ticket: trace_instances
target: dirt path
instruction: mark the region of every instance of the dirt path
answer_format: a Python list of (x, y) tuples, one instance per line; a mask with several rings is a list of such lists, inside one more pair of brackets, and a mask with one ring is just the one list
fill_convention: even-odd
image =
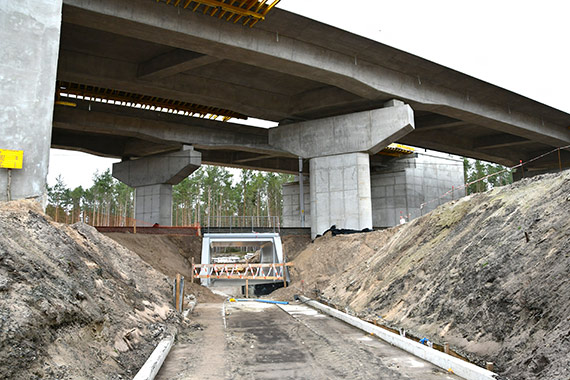
[(194, 311), (193, 318), (199, 324), (194, 326), (193, 332), (189, 334), (182, 333), (156, 378), (157, 380), (190, 379), (209, 379), (214, 380), (231, 378), (226, 363), (226, 341), (222, 313), (223, 303), (207, 303), (198, 305)]
[(387, 344), (331, 317), (322, 314), (304, 305), (288, 305), (281, 308), (273, 305), (250, 302), (226, 303), (225, 328), (220, 304), (202, 304), (193, 319), (205, 329), (197, 331), (192, 344), (183, 343), (174, 347), (157, 379), (300, 379), (403, 379), (450, 380), (459, 378)]

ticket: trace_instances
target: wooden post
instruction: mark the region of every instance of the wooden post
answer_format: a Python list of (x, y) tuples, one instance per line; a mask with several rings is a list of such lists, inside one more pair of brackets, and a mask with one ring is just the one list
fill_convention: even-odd
[(562, 166), (561, 157), (560, 148), (558, 148), (558, 152), (559, 166), (560, 172), (562, 172)]
[[(11, 175), (12, 173), (10, 168), (8, 168), (7, 171), (8, 176), (7, 177), (7, 201), (11, 201)], [(57, 222), (57, 217), (56, 220)], [(55, 210), (57, 211), (57, 209)], [(55, 213), (57, 214), (57, 212)]]
[(192, 268), (191, 277), (191, 283), (194, 283), (195, 266), (195, 260), (193, 256), (191, 260), (192, 267), (191, 270)]
[(490, 371), (494, 371), (494, 363), (492, 362), (486, 362), (486, 369)]
[(249, 298), (249, 289), (248, 280), (246, 277), (245, 292), (245, 297), (248, 298)]
[(449, 354), (450, 354), (450, 347), (448, 342), (444, 342), (444, 353)]
[(286, 270), (286, 264), (284, 263), (282, 263), (282, 273), (283, 277), (284, 287), (285, 288), (287, 287)]
[(180, 284), (181, 276), (178, 272), (176, 276), (175, 295), (175, 302), (176, 310), (179, 311), (181, 310), (179, 310)]
[(136, 234), (136, 188), (134, 189), (133, 204), (133, 233)]

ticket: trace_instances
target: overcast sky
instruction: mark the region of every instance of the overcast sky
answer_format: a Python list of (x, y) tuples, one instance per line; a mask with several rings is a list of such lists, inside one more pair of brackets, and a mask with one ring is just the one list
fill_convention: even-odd
[[(422, 57), (523, 95), (532, 99), (570, 113), (570, 69), (570, 21), (570, 1), (564, 0), (481, 0), (477, 1), (453, 0), (365, 0), (349, 2), (345, 0), (282, 0), (277, 7), (353, 32)], [(68, 151), (51, 150), (48, 183), (52, 186), (60, 173), (68, 187), (91, 186), (91, 179), (95, 170), (104, 171), (117, 161)]]

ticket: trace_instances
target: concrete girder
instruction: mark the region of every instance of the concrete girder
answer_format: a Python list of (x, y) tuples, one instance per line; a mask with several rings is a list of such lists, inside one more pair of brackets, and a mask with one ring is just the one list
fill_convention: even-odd
[[(424, 78), (404, 73), (357, 57), (343, 52), (332, 50), (334, 45), (322, 46), (291, 37), (284, 33), (277, 34), (270, 30), (271, 23), (267, 21), (263, 28), (244, 28), (190, 12), (178, 14), (178, 9), (161, 8), (161, 17), (156, 16), (156, 4), (137, 2), (115, 1), (65, 0), (64, 17), (66, 21), (158, 43), (233, 60), (317, 81), (338, 87), (367, 99), (376, 99), (386, 94), (405, 101), (418, 109), (415, 105), (423, 105), (425, 109), (489, 128), (531, 139), (554, 146), (570, 143), (570, 131), (563, 127), (538, 116), (525, 113), (523, 109), (512, 109), (509, 104), (489, 101), (488, 97), (477, 96), (459, 88), (448, 88)], [(384, 48), (380, 43), (376, 46)]]
[(534, 142), (524, 138), (507, 134), (498, 134), (496, 135), (488, 136), (484, 136), (476, 139), (473, 144), (473, 149), (492, 149), (503, 148), (517, 145), (534, 144)]
[(54, 114), (54, 128), (92, 133), (135, 137), (146, 140), (163, 143), (178, 144), (182, 143), (209, 148), (248, 150), (261, 153), (284, 153), (268, 145), (268, 131), (265, 129), (206, 119), (131, 108), (95, 102), (90, 104), (91, 111), (87, 110), (87, 101), (72, 100), (77, 103), (77, 107), (56, 107)]
[(464, 121), (459, 120), (441, 115), (435, 114), (425, 116), (417, 117), (415, 119), (415, 126), (416, 130), (421, 132), (433, 130), (437, 130), (446, 128), (450, 128), (463, 126), (469, 124)]
[(119, 90), (146, 95), (150, 95), (231, 110), (261, 119), (272, 120), (286, 117), (289, 100), (288, 96), (224, 82), (208, 78), (203, 78), (186, 73), (172, 76), (154, 82), (137, 78), (138, 65), (132, 63), (66, 51), (60, 57), (58, 72), (58, 79), (60, 80)]
[(121, 157), (124, 153), (125, 146), (127, 139), (125, 138), (117, 138), (111, 139), (107, 136), (88, 133), (89, 134), (82, 133), (80, 134), (75, 131), (62, 130), (54, 128), (51, 135), (51, 148), (73, 150), (96, 155), (101, 157), (116, 158)]
[[(201, 149), (203, 164), (220, 165), (228, 167), (276, 172), (294, 174), (298, 174), (299, 166), (298, 157), (268, 157), (258, 160), (252, 160), (257, 155), (247, 152), (221, 150), (207, 150)], [(308, 173), (309, 166), (307, 162), (302, 170)]]
[(473, 147), (473, 140), (467, 137), (451, 132), (446, 133), (444, 140), (438, 132), (433, 130), (425, 131), (416, 130), (397, 141), (405, 144), (433, 150), (446, 152), (461, 156), (470, 157), (497, 163), (507, 166), (511, 166), (519, 162), (520, 157), (513, 153), (503, 151), (496, 153), (485, 151), (475, 150)]
[(414, 123), (413, 110), (407, 105), (402, 105), (345, 115), (280, 126), (269, 131), (269, 143), (278, 149), (289, 152), (303, 158), (309, 158), (358, 152), (366, 152), (374, 155), (391, 143), (403, 137), (414, 129)]
[(195, 68), (219, 61), (219, 58), (204, 55), (179, 49), (174, 49), (173, 51), (160, 55), (138, 65), (137, 73), (137, 77), (146, 80), (159, 80), (183, 72), (191, 70)]

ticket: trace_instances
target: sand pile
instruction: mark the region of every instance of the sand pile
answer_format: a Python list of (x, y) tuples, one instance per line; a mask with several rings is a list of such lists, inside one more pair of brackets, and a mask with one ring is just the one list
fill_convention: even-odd
[(0, 331), (0, 379), (131, 379), (162, 337), (175, 329), (179, 319), (170, 308), (171, 284), (167, 277), (150, 266), (132, 252), (83, 223), (69, 226), (51, 222), (32, 201), (0, 203)]

